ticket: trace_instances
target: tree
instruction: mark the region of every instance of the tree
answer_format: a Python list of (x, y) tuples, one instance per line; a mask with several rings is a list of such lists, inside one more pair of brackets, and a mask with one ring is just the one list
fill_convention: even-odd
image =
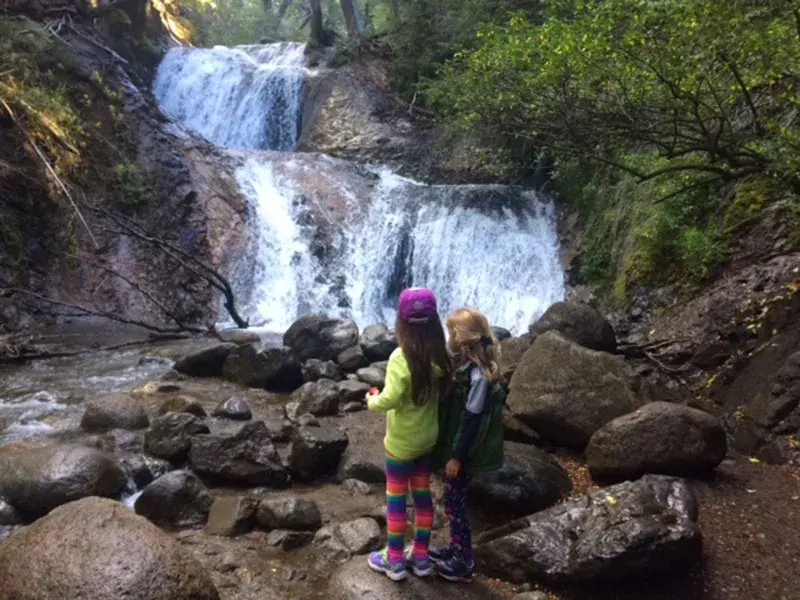
[(359, 10), (357, 0), (341, 0), (341, 7), (344, 15), (349, 37), (359, 37), (362, 33), (362, 27), (360, 23)]

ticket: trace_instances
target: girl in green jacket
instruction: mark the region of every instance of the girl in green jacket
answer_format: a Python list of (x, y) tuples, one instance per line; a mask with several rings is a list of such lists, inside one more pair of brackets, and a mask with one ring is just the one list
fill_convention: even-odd
[[(371, 569), (385, 574), (394, 581), (405, 579), (407, 564), (417, 576), (427, 576), (433, 572), (428, 550), (434, 514), (430, 488), (430, 455), (436, 443), (439, 432), (438, 420), (439, 400), (446, 395), (450, 385), (452, 368), (434, 294), (429, 289), (414, 288), (403, 291), (399, 299), (396, 324), (396, 333), (399, 347), (389, 358), (383, 392), (379, 394), (367, 394), (368, 410), (387, 412), (387, 424), (384, 442), (386, 451), (387, 511), (388, 546), (384, 551), (371, 553), (368, 562)], [(406, 518), (406, 496), (410, 489), (415, 507), (415, 537), (407, 561), (404, 555)]]
[(500, 348), (485, 316), (474, 308), (463, 308), (449, 315), (446, 320), (449, 336), (449, 345), (458, 367), (455, 376), (451, 398), (440, 407), (440, 432), (434, 454), (434, 466), (436, 470), (444, 469), (445, 506), (450, 528), (450, 544), (445, 548), (430, 551), (436, 573), (450, 581), (468, 582), (472, 580), (475, 567), (473, 559), (471, 533), (466, 514), (466, 490), (472, 474), (500, 468), (503, 463), (503, 410), (506, 396), (502, 383), (503, 378), (500, 363)]

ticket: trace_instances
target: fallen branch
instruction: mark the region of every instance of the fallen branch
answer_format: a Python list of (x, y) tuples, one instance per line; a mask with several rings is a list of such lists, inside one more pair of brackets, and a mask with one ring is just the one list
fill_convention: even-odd
[(70, 351), (52, 351), (32, 345), (21, 344), (16, 345), (5, 342), (0, 342), (0, 364), (9, 364), (37, 360), (70, 357), (93, 353), (112, 351), (139, 346), (160, 341), (189, 339), (188, 336), (175, 334), (152, 336), (147, 339), (128, 342), (106, 346)]

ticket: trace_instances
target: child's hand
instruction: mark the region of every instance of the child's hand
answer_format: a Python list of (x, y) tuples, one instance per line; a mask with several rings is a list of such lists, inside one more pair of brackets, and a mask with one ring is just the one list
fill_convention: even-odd
[(447, 462), (445, 469), (445, 474), (447, 478), (453, 480), (458, 478), (461, 472), (462, 468), (462, 463), (457, 459), (452, 459)]
[(376, 387), (372, 387), (367, 393), (365, 396), (365, 401), (368, 403), (371, 398), (375, 396), (379, 395), (379, 389)]

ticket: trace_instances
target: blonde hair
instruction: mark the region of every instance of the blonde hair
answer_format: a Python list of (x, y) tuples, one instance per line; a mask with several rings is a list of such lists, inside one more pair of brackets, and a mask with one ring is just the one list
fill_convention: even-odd
[(446, 317), (446, 324), (449, 334), (449, 346), (452, 353), (467, 359), (474, 364), (478, 366), (484, 378), (491, 382), (500, 382), (504, 379), (501, 367), (501, 353), (499, 343), (492, 330), (486, 317), (479, 310), (469, 307), (465, 307), (455, 311)]

